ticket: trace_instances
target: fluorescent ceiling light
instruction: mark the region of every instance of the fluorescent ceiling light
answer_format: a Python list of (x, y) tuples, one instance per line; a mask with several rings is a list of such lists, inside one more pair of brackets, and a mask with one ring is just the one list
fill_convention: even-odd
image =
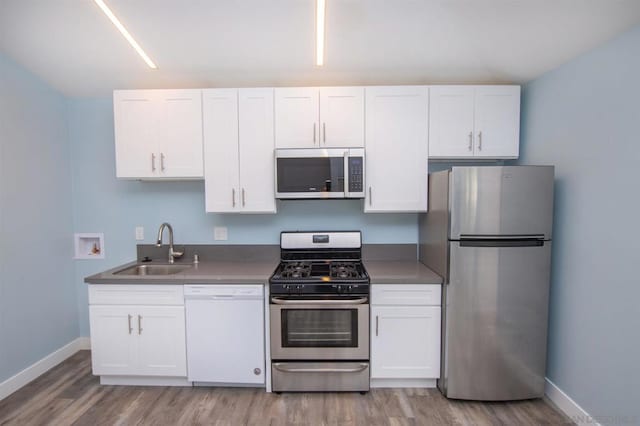
[(324, 49), (325, 27), (325, 0), (316, 0), (317, 2), (316, 19), (317, 17), (316, 28), (316, 39), (317, 43), (316, 58), (316, 63), (319, 67), (323, 65), (324, 55)]
[(120, 32), (129, 43), (136, 51), (142, 58), (149, 67), (153, 69), (157, 69), (157, 67), (136, 41), (104, 2), (103, 0), (94, 0), (95, 2), (105, 14), (110, 19), (113, 24)]

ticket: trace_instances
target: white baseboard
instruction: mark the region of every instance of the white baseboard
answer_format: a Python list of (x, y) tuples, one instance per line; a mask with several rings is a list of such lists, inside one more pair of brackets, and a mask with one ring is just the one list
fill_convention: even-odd
[(45, 357), (11, 377), (0, 384), (0, 401), (49, 370), (68, 358), (80, 350), (90, 349), (90, 339), (87, 337), (81, 337), (76, 339)]
[(91, 350), (91, 344), (90, 337), (80, 337), (75, 340), (76, 343), (77, 341), (77, 350)]
[(103, 385), (116, 385), (139, 386), (171, 386), (192, 387), (192, 382), (188, 381), (186, 377), (161, 377), (125, 376), (100, 376), (100, 383)]
[(559, 409), (575, 423), (579, 425), (582, 424), (589, 424), (589, 426), (600, 426), (600, 424), (569, 396), (557, 386), (557, 385), (547, 378), (545, 378), (545, 394), (549, 400), (555, 404)]

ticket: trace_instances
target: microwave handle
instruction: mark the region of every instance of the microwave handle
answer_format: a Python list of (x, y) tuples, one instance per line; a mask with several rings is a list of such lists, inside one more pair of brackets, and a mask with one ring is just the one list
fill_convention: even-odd
[(344, 185), (344, 196), (345, 198), (349, 198), (349, 150), (345, 150), (344, 153), (344, 181), (343, 179)]

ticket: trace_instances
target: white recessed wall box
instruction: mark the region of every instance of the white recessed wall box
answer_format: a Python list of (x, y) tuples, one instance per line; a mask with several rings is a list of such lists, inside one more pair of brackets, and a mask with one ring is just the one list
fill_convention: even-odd
[(75, 251), (74, 259), (105, 259), (104, 250), (104, 233), (74, 233)]

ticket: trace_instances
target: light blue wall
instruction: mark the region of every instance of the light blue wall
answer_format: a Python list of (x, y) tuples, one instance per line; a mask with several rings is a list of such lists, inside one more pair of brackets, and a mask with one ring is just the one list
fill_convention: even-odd
[(557, 174), (553, 264), (549, 334), (548, 377), (588, 412), (603, 423), (630, 423), (614, 416), (636, 416), (633, 423), (640, 422), (640, 336), (640, 225), (640, 126), (640, 25), (615, 40), (574, 60), (526, 85), (523, 99), (521, 164), (555, 164)]
[(112, 99), (69, 100), (69, 130), (73, 156), (74, 227), (77, 232), (105, 232), (105, 260), (77, 261), (76, 282), (80, 312), (81, 335), (88, 336), (87, 288), (83, 281), (84, 277), (135, 258), (134, 228), (142, 225), (145, 229), (145, 243), (153, 243), (160, 223), (167, 221), (173, 225), (177, 243), (207, 244), (223, 243), (213, 240), (213, 226), (227, 226), (229, 235), (228, 244), (278, 244), (280, 230), (362, 230), (364, 243), (417, 243), (417, 214), (364, 214), (362, 201), (350, 200), (322, 201), (284, 201), (279, 203), (277, 215), (238, 215), (205, 213), (203, 182), (154, 182), (120, 181), (115, 178), (115, 170)]
[(0, 54), (0, 383), (8, 378), (76, 338), (79, 332), (72, 255), (71, 168), (67, 129), (65, 99), (36, 78)]

